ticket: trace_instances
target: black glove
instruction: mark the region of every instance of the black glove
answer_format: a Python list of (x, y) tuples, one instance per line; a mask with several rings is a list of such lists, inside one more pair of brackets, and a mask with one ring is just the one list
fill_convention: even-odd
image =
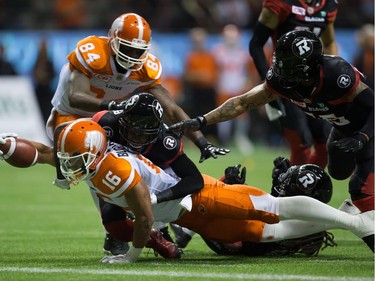
[(200, 130), (205, 126), (207, 122), (204, 116), (199, 116), (193, 119), (184, 120), (174, 124), (169, 127), (169, 130), (173, 132), (180, 132), (186, 129), (191, 129), (196, 130), (194, 131)]
[(274, 163), (274, 167), (272, 171), (272, 179), (279, 179), (277, 178), (281, 175), (280, 174), (284, 173), (288, 170), (291, 165), (290, 160), (284, 157), (278, 157), (272, 162)]
[(280, 192), (282, 188), (280, 188), (280, 183), (279, 179), (280, 175), (286, 173), (291, 165), (289, 159), (288, 159), (284, 157), (278, 157), (272, 162), (274, 163), (274, 167), (272, 171), (272, 186), (271, 195), (277, 197), (281, 196)]
[(213, 157), (215, 160), (217, 157), (217, 155), (225, 155), (230, 152), (230, 150), (225, 148), (219, 148), (215, 146), (210, 143), (203, 137), (201, 137), (194, 143), (197, 145), (201, 152), (201, 156), (199, 162), (200, 163), (204, 162), (207, 159), (211, 157)]
[(246, 180), (246, 167), (243, 167), (241, 172), (240, 170), (241, 166), (241, 165), (239, 164), (235, 166), (230, 166), (225, 169), (225, 174), (223, 182), (227, 184), (244, 184)]
[(124, 101), (103, 101), (100, 106), (101, 109), (104, 110), (108, 110), (112, 111), (119, 110), (124, 110), (126, 106), (127, 100), (122, 100)]
[(345, 152), (356, 152), (362, 149), (364, 146), (368, 141), (368, 136), (363, 133), (358, 133), (354, 135), (353, 136), (340, 139), (333, 142), (334, 145), (342, 151)]

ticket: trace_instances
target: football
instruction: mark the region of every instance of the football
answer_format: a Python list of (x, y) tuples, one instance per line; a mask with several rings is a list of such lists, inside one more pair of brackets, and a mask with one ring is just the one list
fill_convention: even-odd
[(5, 145), (0, 143), (0, 149), (3, 153), (2, 158), (9, 164), (15, 167), (26, 168), (32, 166), (36, 163), (38, 156), (38, 152), (34, 145), (29, 141), (25, 139), (19, 138), (10, 137), (6, 139)]

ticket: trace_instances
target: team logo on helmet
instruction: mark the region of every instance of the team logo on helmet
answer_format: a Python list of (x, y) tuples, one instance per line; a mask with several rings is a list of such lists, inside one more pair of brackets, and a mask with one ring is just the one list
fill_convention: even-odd
[(125, 103), (124, 107), (124, 111), (127, 111), (132, 109), (137, 103), (139, 99), (139, 95), (135, 95), (131, 97), (130, 97), (126, 103)]
[(298, 174), (298, 179), (297, 179), (300, 184), (300, 187), (306, 190), (307, 191), (311, 192), (315, 186), (317, 181), (317, 176), (313, 172), (306, 170), (305, 171), (301, 171), (299, 175)]
[(300, 58), (306, 58), (310, 56), (312, 54), (313, 50), (313, 46), (312, 41), (304, 37), (299, 37), (295, 39), (292, 44), (292, 50), (295, 56), (296, 56)]
[(337, 80), (337, 83), (340, 88), (346, 88), (351, 84), (351, 80), (350, 76), (346, 74), (343, 74), (339, 76)]

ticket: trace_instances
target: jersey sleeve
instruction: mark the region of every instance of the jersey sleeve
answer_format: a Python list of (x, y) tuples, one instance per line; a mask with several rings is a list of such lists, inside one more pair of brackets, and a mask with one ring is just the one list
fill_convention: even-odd
[(290, 6), (283, 1), (277, 0), (264, 0), (263, 3), (263, 7), (268, 9), (272, 12), (278, 17), (280, 22), (284, 22), (286, 20), (290, 13)]
[(110, 153), (103, 159), (98, 169), (96, 174), (92, 180), (93, 185), (97, 188), (97, 193), (103, 196), (107, 197), (118, 198), (123, 196), (133, 188), (141, 179), (140, 175), (127, 159), (118, 157), (112, 153)]
[(338, 104), (346, 101), (353, 92), (358, 85), (360, 81), (360, 76), (358, 71), (349, 63), (340, 57), (332, 57), (328, 62), (324, 64), (323, 72), (324, 82), (325, 88), (323, 92), (330, 93), (331, 97), (329, 103), (334, 104)]
[(327, 2), (326, 6), (327, 16), (327, 20), (329, 23), (333, 23), (335, 20), (338, 10), (338, 2), (333, 0), (331, 0)]
[(91, 77), (95, 73), (101, 73), (106, 74), (110, 72), (109, 59), (110, 54), (108, 44), (108, 40), (104, 37), (90, 36), (83, 39), (78, 42), (75, 50), (70, 53), (67, 57), (71, 67), (75, 68), (86, 75), (86, 76)]

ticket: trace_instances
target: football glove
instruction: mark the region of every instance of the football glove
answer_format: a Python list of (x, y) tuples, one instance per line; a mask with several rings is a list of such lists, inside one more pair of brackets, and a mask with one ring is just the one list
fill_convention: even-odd
[(124, 101), (103, 101), (100, 106), (101, 109), (104, 110), (116, 111), (117, 110), (124, 110), (126, 106), (127, 100), (122, 100)]
[(99, 262), (112, 264), (119, 263), (129, 263), (136, 262), (138, 259), (143, 249), (144, 248), (135, 248), (132, 244), (129, 248), (128, 252), (126, 254), (122, 254), (113, 256), (109, 256), (103, 257)]
[[(1, 133), (0, 136), (0, 144), (4, 144), (6, 143), (6, 139), (9, 138), (17, 138), (18, 136), (17, 134), (13, 133)], [(3, 155), (3, 151), (0, 150), (0, 161), (5, 159), (1, 156)]]
[(204, 162), (207, 159), (211, 157), (215, 159), (216, 159), (218, 155), (225, 155), (230, 152), (230, 150), (225, 148), (220, 148), (213, 145), (209, 142), (204, 137), (200, 137), (195, 143), (197, 145), (201, 152), (201, 156), (199, 162), (200, 163)]
[(150, 194), (151, 202), (152, 205), (157, 204), (157, 196), (153, 193)]
[(353, 136), (340, 139), (333, 142), (334, 145), (339, 149), (344, 152), (350, 153), (349, 152), (353, 153), (358, 151), (362, 149), (369, 139), (364, 133), (358, 133), (354, 135)]
[(223, 181), (224, 183), (229, 184), (244, 184), (246, 180), (246, 167), (243, 167), (241, 172), (241, 165), (239, 164), (235, 166), (230, 166), (225, 169), (225, 175)]
[(200, 130), (205, 127), (207, 122), (205, 117), (203, 116), (199, 116), (193, 119), (184, 120), (174, 124), (169, 127), (169, 130), (173, 132), (180, 132), (186, 130), (184, 129), (189, 129), (196, 130), (194, 131)]
[(56, 178), (52, 183), (54, 185), (60, 188), (61, 189), (66, 190), (70, 190), (71, 186), (70, 188), (70, 182), (66, 179), (60, 179)]

